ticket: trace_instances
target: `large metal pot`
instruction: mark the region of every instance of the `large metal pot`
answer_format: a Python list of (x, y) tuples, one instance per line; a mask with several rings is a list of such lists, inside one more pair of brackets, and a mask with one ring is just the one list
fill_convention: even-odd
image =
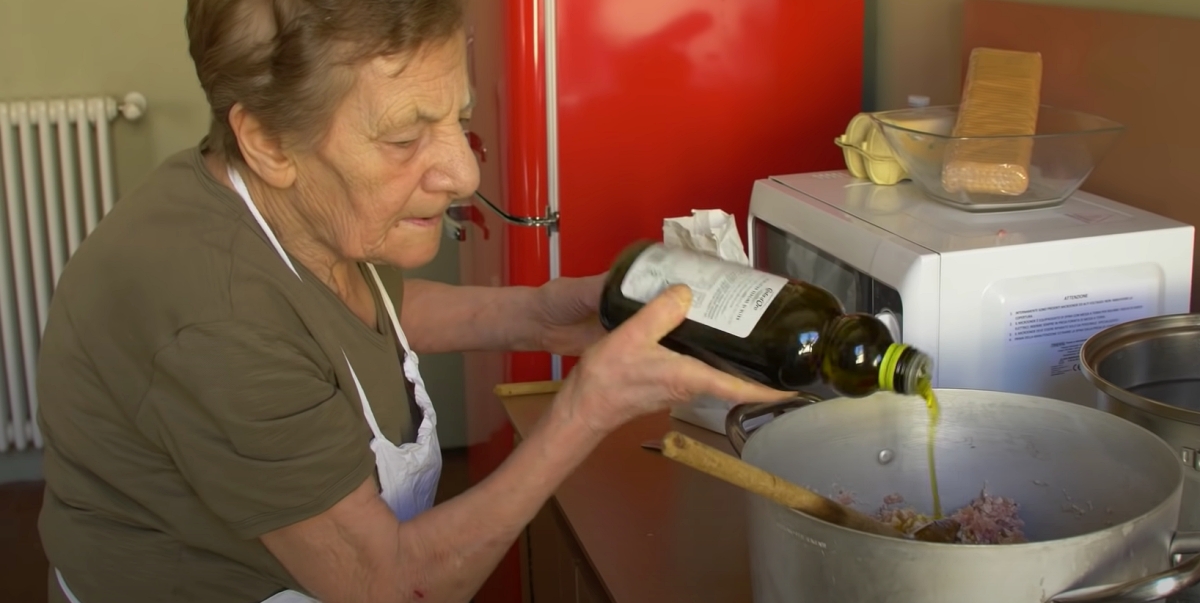
[(1098, 390), (1097, 407), (1142, 426), (1167, 441), (1184, 469), (1185, 480), (1181, 505), (1180, 530), (1200, 530), (1200, 457), (1196, 452), (1200, 447), (1200, 314), (1185, 314), (1154, 317), (1123, 323), (1098, 332), (1086, 341), (1080, 352), (1082, 373)]
[[(748, 525), (753, 592), (755, 603), (1029, 603), (1051, 601), (1153, 601), (1175, 593), (1200, 580), (1200, 554), (1182, 562), (1180, 554), (1200, 551), (1200, 535), (1175, 533), (1184, 473), (1171, 449), (1152, 433), (1118, 417), (1087, 407), (1044, 398), (987, 391), (938, 390), (942, 412), (934, 444), (941, 499), (946, 512), (962, 507), (986, 486), (989, 492), (1017, 500), (1031, 543), (1004, 545), (951, 545), (888, 538), (836, 526), (752, 495)], [(782, 403), (740, 405), (728, 414), (727, 431), (734, 448), (747, 462), (828, 495), (838, 486), (855, 493), (858, 509), (872, 513), (888, 495), (899, 493), (923, 512), (932, 509), (926, 448), (928, 421), (925, 405), (915, 398), (880, 392), (864, 398), (842, 398), (826, 401), (804, 396)], [(747, 434), (746, 424), (761, 421), (765, 414), (777, 416)]]

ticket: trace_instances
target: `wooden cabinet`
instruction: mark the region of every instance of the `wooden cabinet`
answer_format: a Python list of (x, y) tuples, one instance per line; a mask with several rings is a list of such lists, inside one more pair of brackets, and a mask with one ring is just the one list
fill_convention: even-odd
[(541, 510), (526, 530), (524, 552), (522, 556), (523, 572), (528, 578), (525, 582), (525, 599), (527, 603), (611, 603), (601, 583), (577, 543), (566, 521), (552, 499)]
[[(523, 603), (744, 603), (752, 599), (746, 523), (746, 491), (674, 462), (647, 455), (641, 444), (675, 430), (732, 455), (732, 448), (724, 435), (671, 419), (666, 411), (634, 419), (605, 438), (558, 488), (555, 495), (539, 512), (519, 538)], [(539, 384), (518, 384), (523, 391), (500, 396), (506, 411), (516, 430), (515, 438), (531, 432), (554, 402), (552, 393), (535, 392)]]
[[(518, 542), (521, 565), (522, 603), (612, 603), (598, 577), (592, 569), (556, 502), (551, 498), (542, 508), (524, 532)], [(514, 447), (521, 444), (520, 434), (514, 434)]]

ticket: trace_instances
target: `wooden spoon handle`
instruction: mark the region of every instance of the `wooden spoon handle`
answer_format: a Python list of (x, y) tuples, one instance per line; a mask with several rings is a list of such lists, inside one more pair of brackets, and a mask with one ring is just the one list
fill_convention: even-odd
[(556, 393), (561, 389), (562, 381), (541, 381), (539, 382), (524, 382), (499, 384), (494, 387), (494, 394), (500, 397), (510, 397), (530, 395), (536, 395), (552, 393)]
[(736, 457), (724, 453), (673, 430), (663, 438), (663, 455), (698, 470), (755, 493), (778, 503), (832, 523), (876, 534), (904, 538), (899, 531), (860, 512), (842, 505), (752, 465)]

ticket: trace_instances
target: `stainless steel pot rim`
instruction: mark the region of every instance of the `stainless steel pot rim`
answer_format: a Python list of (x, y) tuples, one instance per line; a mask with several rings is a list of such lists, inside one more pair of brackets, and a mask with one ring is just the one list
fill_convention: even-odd
[(1144, 397), (1129, 391), (1110, 382), (1099, 374), (1098, 367), (1111, 354), (1133, 343), (1153, 339), (1200, 333), (1200, 314), (1176, 314), (1145, 318), (1115, 325), (1099, 331), (1087, 339), (1080, 349), (1079, 358), (1084, 376), (1101, 392), (1120, 402), (1157, 416), (1200, 426), (1200, 412), (1192, 411)]
[[(1083, 542), (1098, 537), (1102, 531), (1130, 526), (1143, 522), (1182, 495), (1185, 480), (1183, 470), (1175, 459), (1175, 453), (1167, 443), (1150, 431), (1125, 419), (1100, 410), (1059, 400), (1024, 394), (1016, 394), (996, 391), (959, 388), (934, 388), (937, 394), (985, 394), (1024, 399), (1036, 399), (1038, 403), (1070, 410), (1094, 413), (1097, 420), (1110, 422), (1123, 428), (1140, 431), (1150, 436), (1149, 440), (1154, 442), (1164, 450), (1166, 459), (1170, 459), (1176, 470), (1175, 486), (1173, 492), (1145, 513), (1105, 528), (1065, 538), (999, 545), (939, 543), (913, 540), (907, 541), (910, 547), (935, 548), (953, 547), (968, 555), (987, 555), (999, 550), (1014, 550), (1029, 551)], [(834, 524), (793, 509), (783, 509), (787, 512), (793, 513), (837, 531), (859, 538), (878, 539), (882, 541), (895, 541), (891, 537), (869, 533)], [(842, 397), (808, 404), (788, 411), (787, 415), (803, 412), (811, 407), (824, 407), (841, 403), (861, 403), (862, 398), (848, 398)], [(746, 445), (760, 430), (782, 429), (783, 421), (778, 417), (747, 433)], [(742, 405), (733, 407), (729, 416), (733, 418), (740, 408), (751, 405)], [(790, 421), (804, 420), (798, 416), (785, 419)]]
[[(1163, 462), (1174, 468), (1174, 489), (1146, 513), (1118, 524), (1067, 538), (1006, 545), (943, 544), (917, 541), (904, 541), (841, 527), (799, 512), (801, 517), (820, 523), (827, 530), (846, 533), (848, 542), (856, 546), (894, 546), (901, 541), (902, 550), (919, 559), (918, 553), (939, 554), (949, 550), (915, 549), (911, 547), (953, 547), (954, 558), (974, 558), (976, 563), (1003, 563), (1014, 554), (1046, 554), (1052, 561), (1058, 549), (1083, 550), (1116, 531), (1124, 535), (1134, 534), (1148, 527), (1164, 537), (1167, 526), (1160, 523), (1161, 518), (1170, 515), (1170, 506), (1182, 498), (1184, 474), (1169, 445), (1150, 431), (1124, 419), (1097, 409), (1041, 397), (983, 390), (937, 389), (943, 401), (957, 398), (961, 395), (986, 397), (1014, 403), (1014, 410), (1023, 405), (1049, 406), (1084, 415), (1099, 422), (1109, 421), (1134, 435), (1144, 434), (1146, 443), (1156, 442), (1163, 452)], [(1137, 578), (1104, 584), (1077, 585), (1049, 597), (1043, 590), (1041, 600), (1050, 603), (1146, 603), (1170, 597), (1200, 582), (1200, 533), (1179, 531), (1175, 523), (1170, 533), (1167, 569)], [(726, 420), (727, 435), (736, 453), (740, 454), (758, 430), (782, 429), (779, 425), (805, 419), (800, 416), (780, 420), (781, 415), (806, 410), (810, 406), (824, 407), (865, 401), (861, 399), (835, 399), (827, 403), (810, 394), (802, 393), (791, 399), (772, 403), (739, 405), (731, 409)], [(772, 415), (768, 424), (750, 430), (745, 429), (745, 419)], [(751, 504), (766, 505), (777, 512), (780, 505), (759, 498)], [(887, 539), (872, 541), (862, 541), (863, 538)]]

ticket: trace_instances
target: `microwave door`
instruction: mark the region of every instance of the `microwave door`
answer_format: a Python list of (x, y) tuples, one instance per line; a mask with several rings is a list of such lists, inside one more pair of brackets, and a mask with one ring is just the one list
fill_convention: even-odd
[(810, 283), (826, 290), (839, 299), (847, 313), (869, 313), (877, 316), (887, 325), (896, 341), (903, 341), (901, 325), (903, 313), (902, 302), (898, 291), (861, 270), (842, 261), (810, 243), (760, 220), (754, 220), (752, 264), (758, 269)]

